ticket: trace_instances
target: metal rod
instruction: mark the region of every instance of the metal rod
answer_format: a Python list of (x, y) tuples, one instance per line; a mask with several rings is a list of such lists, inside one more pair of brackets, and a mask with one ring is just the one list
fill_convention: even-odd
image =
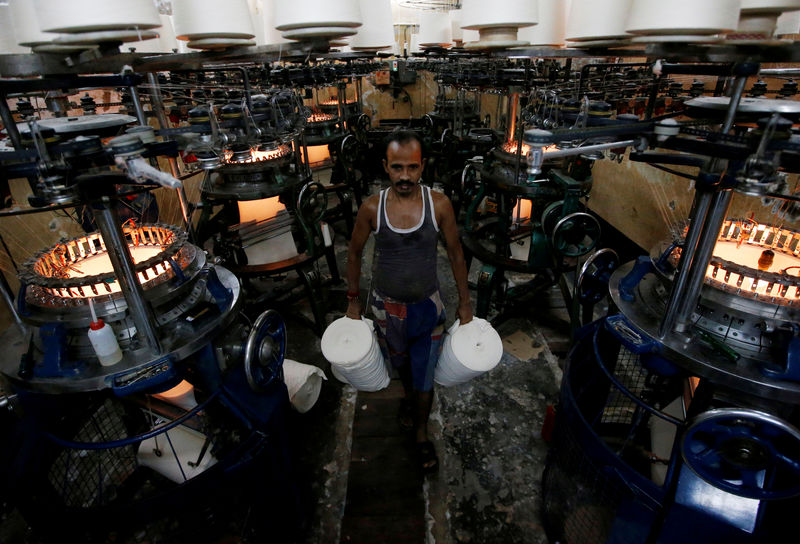
[(693, 207), (690, 217), (690, 225), (682, 251), (677, 271), (674, 276), (672, 290), (659, 329), (659, 337), (663, 338), (672, 331), (677, 319), (682, 297), (685, 291), (696, 249), (711, 202), (712, 193), (698, 191), (695, 196)]
[(139, 95), (138, 90), (135, 86), (131, 86), (127, 88), (131, 94), (132, 102), (134, 106), (135, 112), (140, 125), (147, 125), (147, 121), (140, 99)]
[(724, 220), (728, 211), (733, 192), (729, 190), (713, 193), (708, 214), (703, 227), (686, 284), (685, 294), (680, 299), (675, 327), (678, 332), (685, 332), (689, 327), (692, 314), (696, 307), (704, 281), (709, 262), (712, 256)]
[[(689, 231), (682, 253), (680, 267), (673, 283), (673, 289), (659, 331), (661, 339), (674, 329), (682, 332), (686, 330), (691, 314), (696, 306), (704, 280), (706, 270), (732, 196), (732, 192), (727, 190), (719, 194), (708, 191), (698, 191), (696, 198)], [(736, 76), (729, 106), (722, 128), (722, 133), (727, 133), (732, 128), (735, 117), (747, 80), (747, 76)], [(708, 171), (724, 173), (725, 163), (716, 159), (711, 161)]]
[(164, 111), (163, 102), (159, 84), (156, 75), (152, 72), (147, 75), (149, 83), (151, 87), (151, 107), (156, 116), (161, 129), (167, 129), (169, 126), (166, 115)]
[(128, 306), (129, 311), (139, 336), (149, 350), (155, 355), (161, 354), (161, 347), (154, 326), (156, 322), (152, 309), (149, 304), (145, 301), (143, 289), (137, 275), (132, 258), (111, 199), (105, 196), (102, 206), (93, 210), (95, 219), (105, 244), (109, 257)]
[(599, 151), (616, 148), (632, 146), (636, 144), (636, 140), (625, 140), (621, 141), (611, 142), (606, 143), (589, 145), (572, 148), (558, 149), (551, 151), (544, 152), (544, 159), (558, 158), (580, 154), (586, 152), (595, 151)]
[(0, 270), (0, 293), (17, 327), (24, 336), (27, 332), (27, 327), (18, 314), (13, 295), (12, 290), (6, 278), (4, 273)]

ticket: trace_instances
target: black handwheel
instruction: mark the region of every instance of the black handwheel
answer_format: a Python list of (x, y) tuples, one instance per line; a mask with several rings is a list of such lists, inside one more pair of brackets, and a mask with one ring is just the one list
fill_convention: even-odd
[(244, 359), (244, 369), (248, 383), (254, 392), (264, 392), (274, 381), (283, 379), (282, 367), (285, 355), (287, 341), (285, 324), (281, 316), (274, 310), (270, 309), (259, 315), (248, 336), (245, 348)]
[(601, 228), (597, 219), (590, 214), (583, 212), (577, 212), (561, 218), (553, 229), (551, 240), (555, 251), (564, 256), (571, 257), (576, 257), (584, 255), (596, 247), (600, 236)]
[(616, 270), (620, 263), (618, 254), (613, 250), (609, 248), (605, 248), (597, 251), (590, 256), (584, 263), (579, 274), (577, 284), (577, 293), (579, 300), (583, 303), (596, 304), (608, 294), (608, 284), (611, 274)]
[(681, 444), (681, 453), (686, 463), (699, 477), (713, 486), (735, 495), (758, 500), (769, 500), (784, 499), (800, 495), (800, 431), (788, 423), (770, 414), (754, 410), (737, 408), (723, 408), (710, 410), (697, 416), (684, 434)]

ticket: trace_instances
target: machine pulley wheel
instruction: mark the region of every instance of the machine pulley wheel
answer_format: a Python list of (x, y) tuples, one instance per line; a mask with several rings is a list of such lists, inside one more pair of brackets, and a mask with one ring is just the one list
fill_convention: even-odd
[(601, 227), (596, 218), (590, 214), (583, 212), (576, 212), (561, 218), (555, 226), (553, 230), (551, 239), (554, 250), (563, 256), (576, 257), (584, 255), (595, 248), (600, 237)]
[(322, 220), (327, 208), (327, 194), (323, 185), (317, 182), (309, 182), (304, 185), (300, 191), (297, 201), (297, 212), (302, 222), (307, 225), (311, 225), (317, 223)]
[(343, 138), (341, 143), (340, 150), (342, 161), (349, 166), (354, 164), (358, 161), (359, 149), (360, 145), (356, 136), (351, 134)]
[(800, 430), (773, 415), (754, 410), (738, 408), (722, 408), (710, 410), (699, 415), (685, 431), (681, 445), (682, 456), (686, 463), (700, 478), (717, 488), (738, 496), (760, 500), (786, 499), (800, 495)]
[(577, 282), (577, 296), (582, 303), (596, 304), (608, 294), (608, 283), (611, 275), (618, 267), (620, 263), (618, 254), (613, 250), (609, 248), (603, 248), (592, 254), (584, 263), (579, 274)]
[(541, 224), (545, 233), (551, 233), (561, 216), (564, 203), (563, 199), (550, 203), (544, 210), (541, 219)]
[(367, 140), (367, 134), (371, 126), (371, 118), (366, 114), (361, 113), (356, 119), (354, 126), (354, 130), (355, 136), (359, 143), (366, 144)]
[(249, 333), (245, 347), (244, 358), (244, 369), (248, 383), (254, 392), (263, 392), (277, 380), (283, 380), (282, 367), (286, 351), (287, 335), (284, 321), (277, 311), (270, 309), (259, 315)]
[(435, 125), (432, 117), (428, 114), (423, 116), (424, 123), (421, 129), (423, 136), (427, 138), (432, 137), (434, 130)]

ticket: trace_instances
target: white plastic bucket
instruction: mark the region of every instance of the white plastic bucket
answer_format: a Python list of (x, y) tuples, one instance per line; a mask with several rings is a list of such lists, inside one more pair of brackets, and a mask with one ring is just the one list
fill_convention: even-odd
[(371, 320), (364, 318), (358, 320), (342, 317), (329, 325), (323, 334), (321, 342), (321, 348), (324, 356), (332, 366), (332, 371), (337, 379), (345, 381), (360, 391), (377, 391), (388, 386), (390, 380)]
[(461, 326), (458, 320), (448, 330), (435, 372), (434, 377), (435, 382), (443, 386), (451, 386), (466, 382), (494, 368), (502, 358), (503, 352), (503, 345), (499, 335), (487, 320), (479, 318), (474, 318), (471, 322)]
[(301, 413), (305, 413), (313, 407), (319, 397), (321, 389), (322, 381), (327, 379), (323, 371), (319, 368), (313, 365), (304, 364), (290, 359), (284, 359), (283, 367), (284, 379), (287, 388), (290, 401), (295, 410)]

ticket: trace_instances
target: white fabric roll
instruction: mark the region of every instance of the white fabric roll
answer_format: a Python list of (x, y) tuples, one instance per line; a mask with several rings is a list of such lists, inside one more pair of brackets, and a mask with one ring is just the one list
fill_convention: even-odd
[(448, 45), (452, 42), (450, 36), (451, 30), (450, 17), (447, 12), (424, 11), (420, 13), (419, 20), (418, 44), (422, 46), (437, 45)]
[(284, 381), (287, 387), (289, 398), (292, 405), (299, 413), (304, 413), (311, 409), (318, 399), (321, 390), (322, 380), (327, 380), (323, 371), (319, 368), (313, 365), (304, 364), (290, 359), (284, 359), (283, 366)]
[(15, 25), (12, 19), (12, 12), (10, 6), (6, 5), (0, 5), (0, 54), (20, 54), (29, 53), (29, 50), (18, 45), (14, 30)]
[(360, 391), (377, 391), (388, 386), (390, 379), (383, 357), (378, 344), (372, 321), (365, 318), (358, 320), (343, 317), (330, 324), (322, 335), (321, 346), (323, 354), (330, 363), (335, 376), (342, 381), (348, 383)]
[[(10, 9), (10, 27), (9, 31), (16, 39), (16, 43), (21, 46), (30, 47), (37, 45), (51, 43), (57, 34), (42, 32), (39, 27), (39, 19), (36, 13), (33, 3), (29, 0), (10, 0), (6, 12), (7, 14)], [(8, 24), (4, 20), (3, 25)]]
[(141, 442), (137, 451), (137, 461), (141, 465), (152, 469), (174, 482), (179, 484), (200, 474), (217, 462), (211, 452), (211, 447), (206, 451), (200, 463), (195, 465), (204, 444), (206, 436), (194, 430), (178, 424), (176, 427)]
[(362, 19), (360, 11), (359, 0), (340, 0), (336, 1), (326, 0), (291, 0), (275, 2), (275, 18), (276, 28), (283, 31), (296, 29), (320, 27), (357, 27), (362, 25)]
[(91, 32), (107, 30), (144, 29), (157, 28), (161, 24), (158, 11), (153, 0), (103, 0), (102, 2), (94, 0), (33, 0), (41, 30), (45, 32)]
[(596, 40), (629, 37), (625, 31), (626, 23), (632, 0), (572, 0), (567, 21), (566, 40)]
[(334, 321), (324, 331), (321, 341), (321, 349), (324, 357), (332, 364), (343, 366), (358, 364), (368, 355), (373, 347), (374, 333), (371, 320), (364, 318), (357, 320), (351, 319), (345, 316)]
[(567, 14), (567, 0), (538, 0), (538, 24), (520, 29), (518, 35), (519, 40), (529, 42), (530, 45), (548, 45), (557, 46), (564, 45), (565, 41), (566, 22)]
[(496, 0), (492, 1), (482, 0), (462, 0), (462, 28), (473, 29), (478, 29), (496, 27), (523, 27), (538, 24), (538, 9), (537, 0)]
[(391, 47), (394, 43), (394, 35), (392, 19), (391, 0), (360, 0), (360, 10), (364, 23), (358, 30), (357, 34), (350, 39), (349, 45), (353, 48), (384, 48)]
[(502, 358), (503, 352), (502, 340), (499, 335), (489, 322), (479, 317), (474, 319), (462, 327), (457, 320), (449, 330), (444, 342), (443, 348), (434, 375), (434, 380), (441, 385), (450, 386), (465, 382), (494, 368)]
[(653, 35), (674, 35), (687, 34), (691, 35), (712, 34), (737, 29), (741, 0), (705, 0), (701, 3), (694, 0), (674, 0), (667, 2), (660, 0), (633, 0), (626, 27), (627, 32), (636, 34)]
[(173, 0), (173, 20), (177, 39), (189, 41), (212, 38), (223, 38), (246, 39), (253, 38), (255, 34), (249, 8), (246, 0), (226, 0), (223, 10), (217, 0)]

